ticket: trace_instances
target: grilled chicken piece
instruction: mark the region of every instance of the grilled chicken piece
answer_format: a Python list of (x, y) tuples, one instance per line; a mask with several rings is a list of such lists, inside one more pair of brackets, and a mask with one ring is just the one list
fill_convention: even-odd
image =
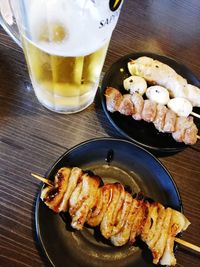
[(184, 143), (187, 144), (195, 144), (197, 141), (198, 129), (194, 123), (193, 123), (189, 129), (188, 127), (185, 131), (185, 134), (183, 140)]
[(71, 224), (73, 228), (79, 230), (83, 229), (84, 223), (86, 222), (87, 216), (90, 210), (94, 205), (96, 200), (96, 196), (98, 188), (101, 182), (101, 179), (97, 176), (92, 176), (85, 173), (82, 177), (82, 188), (80, 194), (78, 198), (78, 202), (74, 205), (76, 206), (71, 206), (70, 209), (72, 208), (73, 210), (73, 215)]
[(142, 116), (141, 116), (144, 104), (144, 100), (142, 96), (138, 93), (136, 93), (131, 96), (131, 100), (135, 109), (135, 113), (132, 115), (133, 119), (137, 120), (141, 120), (142, 118)]
[(125, 223), (120, 231), (120, 232), (115, 235), (112, 235), (110, 239), (113, 245), (117, 246), (121, 246), (125, 244), (129, 241), (131, 231), (133, 222), (135, 217), (135, 215), (139, 207), (139, 204), (137, 200), (133, 198), (130, 210), (126, 220)]
[(125, 94), (125, 96), (124, 94), (120, 104), (119, 105), (118, 110), (121, 114), (129, 116), (129, 115), (133, 115), (135, 112), (135, 110), (133, 104), (131, 100), (131, 95), (129, 94)]
[(193, 124), (193, 117), (189, 116), (189, 117), (185, 118), (187, 117), (178, 117), (176, 121), (176, 128), (175, 132), (172, 133), (173, 138), (178, 142), (183, 142), (185, 134), (186, 129), (192, 128), (191, 127)]
[(113, 227), (112, 232), (112, 236), (117, 234), (118, 233), (119, 233), (126, 221), (132, 204), (132, 196), (127, 192), (125, 192), (125, 196), (122, 208), (121, 207), (121, 212), (118, 212), (117, 219), (117, 220), (114, 226)]
[(163, 132), (171, 133), (175, 131), (176, 130), (175, 126), (176, 128), (176, 121), (177, 117), (175, 113), (176, 112), (171, 111), (173, 110), (168, 109), (165, 117), (165, 121), (163, 129)]
[(67, 188), (61, 203), (59, 207), (59, 212), (62, 211), (66, 212), (68, 209), (68, 202), (70, 197), (72, 193), (76, 187), (78, 182), (80, 182), (82, 180), (82, 176), (83, 172), (80, 168), (76, 167), (72, 168), (68, 181), (68, 183)]
[(172, 210), (172, 214), (170, 224), (169, 233), (168, 231), (168, 236), (164, 252), (160, 261), (160, 264), (163, 265), (168, 265), (172, 266), (176, 265), (176, 261), (173, 250), (174, 248), (174, 244), (175, 236), (182, 231), (186, 230), (190, 223), (185, 216), (181, 213), (175, 210)]
[(106, 103), (107, 109), (111, 112), (119, 111), (118, 110), (119, 106), (123, 98), (121, 93), (117, 89), (110, 87), (108, 87), (105, 92), (106, 99)]
[(71, 172), (71, 169), (69, 168), (63, 167), (65, 168), (61, 168), (57, 173), (55, 177), (54, 184), (54, 186), (48, 186), (43, 189), (41, 193), (41, 198), (49, 208), (53, 210), (55, 212), (60, 212), (59, 207), (60, 204), (67, 189), (68, 184), (68, 180)]
[(155, 116), (154, 122), (153, 120), (154, 125), (159, 132), (164, 132), (163, 129), (165, 125), (165, 117), (168, 109), (166, 108), (167, 107), (161, 104), (158, 104), (157, 107), (156, 118)]
[(111, 189), (111, 199), (106, 211), (105, 212), (102, 220), (100, 226), (100, 230), (103, 236), (108, 239), (109, 238), (110, 238), (112, 234), (112, 230), (115, 222), (116, 213), (115, 211), (118, 205), (119, 199), (120, 201), (120, 196), (122, 192), (122, 185), (119, 183), (113, 183)]
[(145, 120), (147, 122), (153, 122), (156, 116), (156, 109), (157, 105), (156, 102), (152, 101), (148, 99), (144, 101), (144, 104), (143, 109), (141, 115), (143, 120)]
[(162, 256), (165, 249), (166, 244), (170, 227), (170, 223), (172, 214), (172, 210), (171, 208), (167, 208), (165, 211), (165, 217), (162, 224), (162, 230), (158, 239), (155, 244), (151, 249), (153, 257), (153, 262), (154, 264), (158, 264), (160, 259)]
[[(96, 203), (95, 204), (92, 210), (92, 213), (89, 214), (87, 221), (88, 224), (93, 227), (100, 225), (100, 224), (102, 221), (104, 215), (112, 199), (112, 192), (113, 188), (112, 184), (107, 184), (97, 190), (102, 192), (101, 194), (102, 196), (100, 197), (98, 202)], [(98, 205), (99, 201), (102, 201), (102, 204)]]

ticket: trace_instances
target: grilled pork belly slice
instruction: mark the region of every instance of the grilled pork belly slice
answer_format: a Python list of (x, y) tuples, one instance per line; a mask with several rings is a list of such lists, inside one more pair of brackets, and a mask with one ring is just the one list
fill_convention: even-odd
[(132, 245), (135, 241), (136, 236), (140, 235), (144, 225), (145, 221), (146, 221), (147, 211), (148, 210), (147, 205), (144, 201), (145, 200), (139, 200), (139, 205), (137, 210), (135, 214), (135, 219), (134, 217), (133, 223), (131, 229), (130, 236), (129, 240)]
[(69, 213), (71, 217), (74, 216), (74, 215), (76, 211), (80, 206), (84, 200), (83, 198), (80, 202), (79, 197), (81, 193), (83, 184), (83, 179), (76, 187), (72, 193), (69, 200)]
[(87, 221), (88, 225), (90, 221), (91, 220), (95, 217), (99, 215), (102, 209), (103, 205), (103, 195), (102, 191), (103, 187), (100, 187), (97, 192), (96, 198), (94, 206), (90, 210), (87, 217)]
[(125, 189), (123, 185), (119, 183), (119, 187), (118, 185), (120, 192), (120, 194), (117, 204), (113, 213), (112, 220), (112, 233), (113, 235), (113, 230), (114, 226), (116, 226), (118, 224), (119, 216), (121, 213), (123, 205), (125, 198)]
[(155, 245), (155, 244), (162, 233), (162, 224), (165, 217), (165, 210), (164, 206), (162, 206), (159, 202), (157, 206), (158, 207), (157, 210), (157, 218), (155, 223), (154, 221), (154, 232), (152, 232), (152, 234), (151, 238), (148, 238), (148, 240), (146, 242), (149, 248), (152, 249)]
[(151, 204), (149, 203), (147, 203), (148, 213), (146, 221), (142, 230), (141, 237), (142, 240), (147, 243), (152, 239), (155, 232), (157, 218), (158, 216), (158, 204), (159, 203), (155, 202)]
[(68, 181), (68, 183), (66, 191), (63, 197), (63, 199), (59, 207), (59, 211), (64, 211), (65, 213), (68, 209), (68, 202), (70, 197), (72, 193), (76, 187), (78, 182), (80, 182), (82, 180), (82, 176), (83, 172), (80, 168), (76, 167), (75, 167), (73, 168), (72, 168)]
[(119, 183), (115, 183), (111, 185), (111, 199), (106, 211), (105, 212), (102, 220), (100, 226), (100, 230), (103, 236), (107, 239), (111, 237), (112, 231), (115, 221), (115, 211), (117, 207), (120, 197), (122, 190), (122, 185)]
[(88, 225), (95, 227), (96, 226), (100, 225), (102, 221), (103, 217), (105, 213), (108, 208), (109, 205), (112, 200), (112, 198), (113, 184), (107, 184), (97, 190), (99, 191), (100, 189), (102, 192), (102, 204), (101, 208), (95, 207), (94, 205), (94, 212), (91, 213), (93, 214), (90, 214), (88, 219), (87, 221)]
[(119, 233), (115, 234), (117, 235), (112, 235), (110, 239), (113, 245), (117, 246), (121, 246), (125, 244), (129, 241), (131, 231), (133, 222), (135, 217), (135, 215), (139, 207), (139, 203), (136, 199), (132, 199), (132, 202), (130, 210), (126, 220), (122, 228)]
[(168, 231), (168, 236), (164, 252), (160, 260), (160, 264), (163, 265), (168, 265), (172, 266), (176, 265), (176, 261), (173, 250), (174, 250), (174, 244), (175, 236), (182, 231), (186, 230), (190, 223), (186, 217), (181, 213), (175, 210), (172, 210), (172, 214), (170, 224), (169, 233)]
[(59, 207), (60, 204), (67, 189), (68, 184), (68, 180), (71, 172), (71, 169), (69, 168), (64, 167), (64, 168), (59, 169), (55, 177), (54, 184), (54, 186), (48, 186), (43, 189), (41, 193), (41, 198), (50, 209), (57, 213), (60, 212)]
[(153, 262), (154, 264), (158, 264), (161, 257), (162, 257), (164, 250), (165, 249), (167, 240), (170, 227), (170, 223), (172, 214), (172, 209), (170, 208), (166, 208), (165, 212), (165, 216), (162, 225), (162, 230), (158, 239), (155, 244), (151, 249), (153, 257)]
[(73, 213), (71, 225), (74, 229), (80, 230), (83, 229), (84, 223), (86, 222), (89, 211), (92, 209), (95, 204), (96, 200), (97, 191), (101, 182), (101, 179), (97, 176), (92, 176), (87, 173), (85, 173), (82, 177), (82, 188), (77, 201), (74, 206), (70, 206), (70, 209), (73, 209)]
[(121, 210), (118, 214), (117, 216), (117, 220), (114, 226), (113, 227), (112, 232), (112, 236), (117, 234), (118, 233), (119, 233), (126, 221), (132, 204), (132, 196), (129, 194), (131, 193), (125, 192), (125, 196), (123, 204)]

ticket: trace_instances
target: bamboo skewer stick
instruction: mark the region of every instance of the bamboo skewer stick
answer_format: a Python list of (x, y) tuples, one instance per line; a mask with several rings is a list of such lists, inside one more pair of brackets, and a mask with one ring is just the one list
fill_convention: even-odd
[(198, 135), (197, 134), (197, 139), (199, 139), (200, 141), (200, 136)]
[[(185, 246), (185, 247), (189, 248), (198, 252), (200, 252), (200, 247), (197, 246), (193, 244), (183, 240), (179, 238), (175, 238), (175, 241), (180, 244)], [(53, 182), (39, 175), (32, 173), (31, 174), (31, 175), (41, 181), (50, 186), (53, 186)]]
[(185, 246), (186, 247), (187, 247), (198, 252), (200, 252), (200, 247), (190, 243), (186, 241), (179, 238), (175, 238), (175, 241), (180, 244)]
[(189, 113), (195, 117), (200, 118), (200, 115), (194, 112)]
[(53, 183), (49, 180), (39, 175), (32, 173), (31, 174), (31, 175), (41, 181), (50, 186), (53, 186)]

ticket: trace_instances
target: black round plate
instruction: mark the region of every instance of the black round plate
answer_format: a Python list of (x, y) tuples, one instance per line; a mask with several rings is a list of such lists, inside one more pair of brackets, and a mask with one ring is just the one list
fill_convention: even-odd
[[(145, 148), (153, 152), (159, 152), (163, 154), (173, 153), (181, 151), (187, 147), (184, 143), (178, 143), (172, 138), (171, 134), (163, 133), (158, 132), (152, 123), (148, 123), (144, 121), (138, 121), (134, 120), (131, 116), (126, 116), (122, 115), (117, 112), (113, 113), (109, 112), (106, 107), (105, 95), (105, 89), (109, 86), (119, 89), (123, 94), (128, 92), (123, 89), (123, 80), (131, 75), (128, 70), (127, 64), (131, 59), (135, 59), (141, 56), (148, 56), (154, 59), (156, 59), (172, 67), (179, 74), (186, 78), (189, 83), (200, 87), (200, 82), (197, 78), (189, 69), (170, 58), (164, 56), (151, 53), (142, 52), (140, 53), (135, 53), (127, 55), (121, 58), (112, 65), (105, 75), (103, 79), (101, 88), (100, 92), (103, 108), (109, 120), (119, 133), (124, 137)], [(198, 119), (195, 119), (195, 123), (200, 130), (200, 123)], [(200, 107), (193, 110), (200, 114)]]
[[(74, 147), (61, 156), (48, 172), (46, 177), (52, 179), (60, 167), (67, 166), (77, 166), (85, 170), (91, 170), (96, 174), (108, 181), (119, 181), (134, 194), (142, 191), (146, 195), (154, 200), (178, 210), (182, 210), (182, 205), (179, 193), (175, 184), (172, 178), (163, 165), (150, 153), (129, 141), (109, 138), (102, 138), (88, 141)], [(75, 267), (114, 267), (142, 267), (153, 266), (151, 254), (145, 246), (140, 242), (135, 246), (126, 245), (122, 247), (115, 247), (102, 237), (98, 229), (94, 229), (86, 227), (81, 231), (75, 231), (70, 226), (70, 219), (67, 214), (57, 215), (47, 207), (40, 199), (40, 192), (38, 195), (35, 213), (37, 235), (42, 248), (47, 257), (53, 266), (60, 267), (66, 266)]]

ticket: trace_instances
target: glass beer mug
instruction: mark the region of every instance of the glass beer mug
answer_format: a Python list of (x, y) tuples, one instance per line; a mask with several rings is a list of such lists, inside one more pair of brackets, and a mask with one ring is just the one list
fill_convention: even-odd
[[(42, 105), (53, 111), (63, 113), (71, 113), (81, 111), (93, 102), (98, 86), (100, 76), (110, 39), (118, 19), (123, 0), (1, 0), (1, 11), (7, 2), (12, 13), (11, 17), (7, 16), (7, 23), (2, 11), (1, 18), (1, 23), (4, 28), (18, 43), (22, 45), (27, 63), (30, 76), (36, 96)], [(16, 25), (19, 33), (16, 32)]]

